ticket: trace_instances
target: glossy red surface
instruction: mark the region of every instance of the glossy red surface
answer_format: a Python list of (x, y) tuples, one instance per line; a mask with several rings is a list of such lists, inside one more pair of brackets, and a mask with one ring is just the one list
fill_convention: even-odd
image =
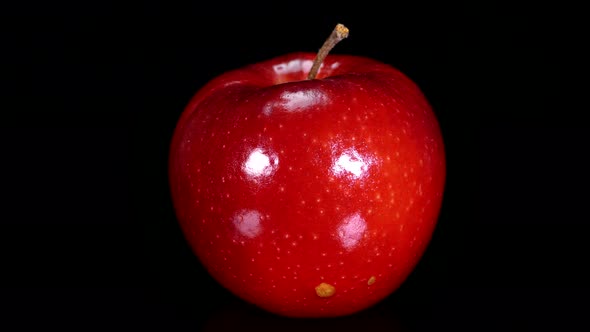
[[(169, 162), (171, 191), (178, 219), (188, 241), (203, 264), (216, 280), (238, 296), (272, 312), (289, 316), (335, 316), (353, 313), (378, 302), (399, 287), (416, 265), (431, 238), (441, 205), (445, 176), (445, 159), (443, 142), (437, 121), (429, 105), (417, 86), (401, 73), (388, 65), (363, 57), (336, 55), (328, 56), (316, 80), (305, 80), (315, 54), (294, 53), (226, 73), (213, 80), (198, 92), (182, 114), (173, 137)], [(327, 293), (315, 288), (325, 283), (333, 288)]]

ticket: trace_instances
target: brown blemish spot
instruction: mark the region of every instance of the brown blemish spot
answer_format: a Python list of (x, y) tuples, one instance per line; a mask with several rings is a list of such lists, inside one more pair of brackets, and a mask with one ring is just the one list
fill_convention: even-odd
[(335, 287), (329, 284), (321, 282), (317, 287), (316, 285), (315, 289), (316, 293), (319, 297), (324, 298), (333, 296), (335, 292)]
[(368, 280), (367, 284), (370, 285), (374, 284), (376, 280), (375, 276), (371, 276)]

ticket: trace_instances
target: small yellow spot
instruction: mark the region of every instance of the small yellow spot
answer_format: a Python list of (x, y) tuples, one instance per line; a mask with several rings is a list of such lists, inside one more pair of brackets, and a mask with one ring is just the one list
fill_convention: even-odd
[(335, 287), (329, 284), (325, 283), (322, 283), (315, 287), (315, 289), (316, 293), (319, 297), (324, 298), (333, 296), (335, 292)]
[(375, 276), (371, 276), (368, 281), (367, 284), (370, 285), (374, 284), (376, 280)]

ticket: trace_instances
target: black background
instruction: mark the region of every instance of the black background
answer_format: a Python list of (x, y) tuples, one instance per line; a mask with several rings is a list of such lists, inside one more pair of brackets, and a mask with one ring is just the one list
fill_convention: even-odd
[[(139, 3), (62, 3), (9, 5), (2, 12), (2, 109), (0, 113), (0, 144), (2, 159), (2, 219), (0, 223), (1, 322), (23, 330), (39, 326), (78, 330), (109, 329), (205, 330), (236, 329), (283, 330), (355, 329), (406, 331), (453, 329), (470, 330), (583, 329), (588, 308), (588, 215), (588, 125), (583, 116), (587, 109), (582, 70), (583, 22), (577, 9), (518, 5), (412, 4), (341, 3), (317, 4), (284, 1), (279, 4), (172, 2), (147, 1)], [(234, 298), (207, 275), (189, 249), (177, 225), (168, 193), (166, 167), (169, 141), (181, 110), (198, 88), (221, 72), (292, 51), (316, 51), (336, 23), (349, 26), (352, 34), (333, 51), (372, 57), (397, 67), (421, 86), (438, 116), (445, 140), (448, 160), (447, 186), (439, 224), (429, 248), (416, 270), (398, 291), (375, 307), (352, 317), (327, 320), (291, 320), (272, 316)]]

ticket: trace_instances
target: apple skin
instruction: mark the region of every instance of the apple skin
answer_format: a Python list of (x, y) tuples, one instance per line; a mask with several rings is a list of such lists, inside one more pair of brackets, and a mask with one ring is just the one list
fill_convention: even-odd
[(370, 58), (347, 55), (328, 55), (315, 79), (306, 81), (315, 53), (293, 53), (227, 72), (212, 80), (197, 92), (180, 117), (172, 139), (169, 162), (169, 177), (173, 202), (182, 231), (197, 257), (217, 281), (240, 298), (276, 314), (293, 317), (324, 317), (348, 315), (370, 307), (394, 292), (410, 274), (426, 249), (436, 225), (442, 201), (446, 172), (444, 146), (438, 122), (428, 102), (416, 84), (395, 68)]

